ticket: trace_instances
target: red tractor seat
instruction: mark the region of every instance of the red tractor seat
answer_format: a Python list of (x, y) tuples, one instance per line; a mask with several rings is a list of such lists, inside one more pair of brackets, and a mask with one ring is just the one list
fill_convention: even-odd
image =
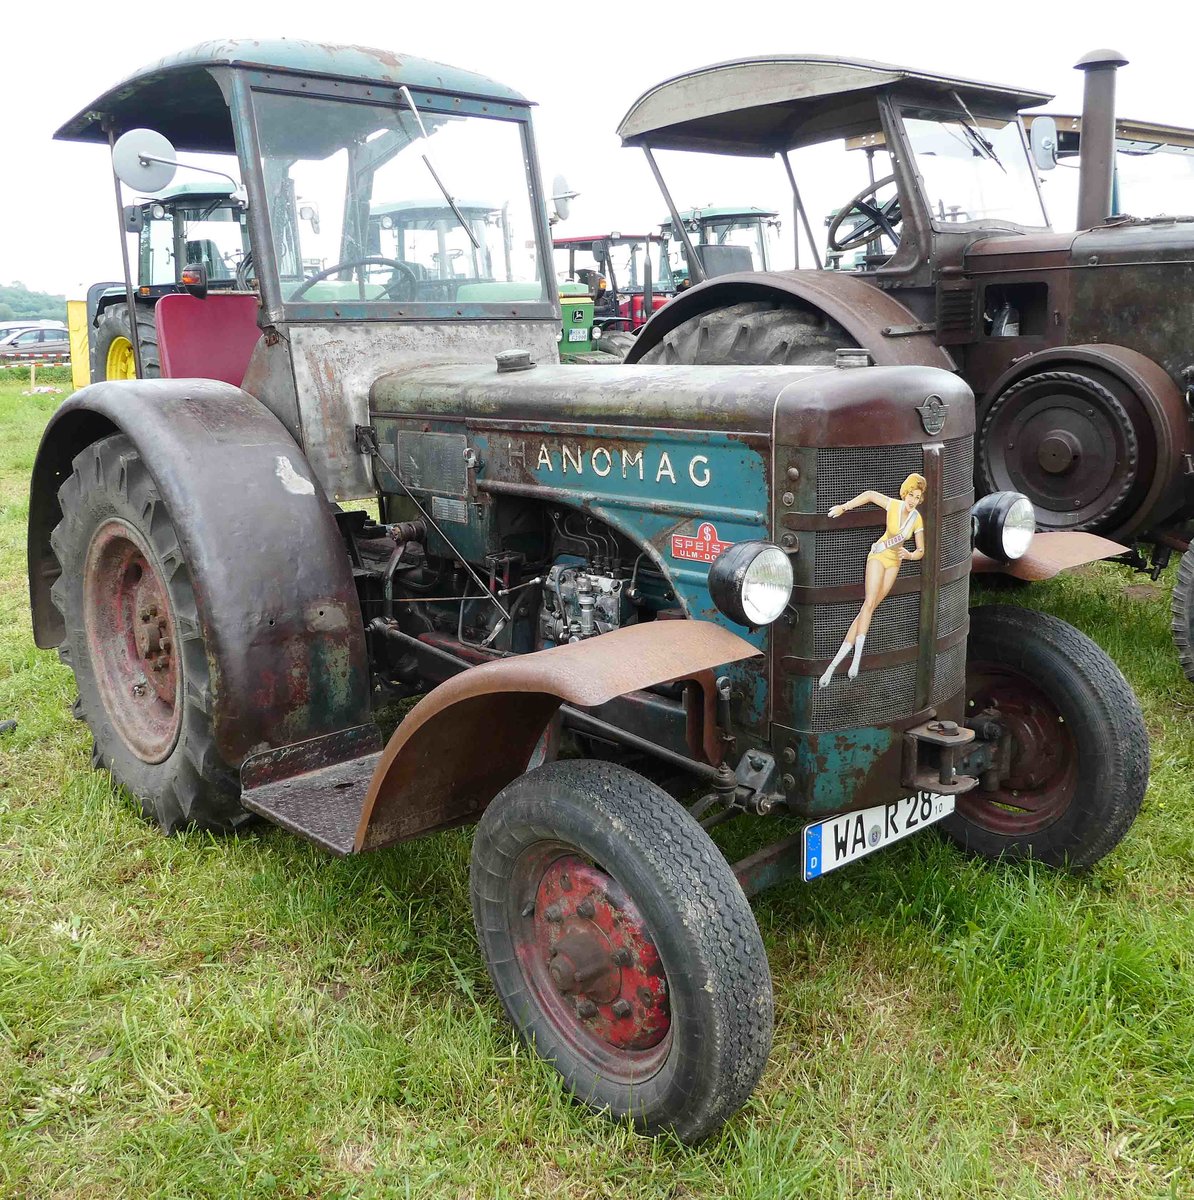
[(252, 353), (261, 335), (257, 324), (258, 300), (256, 295), (212, 293), (202, 300), (183, 292), (163, 296), (154, 309), (162, 377), (217, 379), (240, 387)]

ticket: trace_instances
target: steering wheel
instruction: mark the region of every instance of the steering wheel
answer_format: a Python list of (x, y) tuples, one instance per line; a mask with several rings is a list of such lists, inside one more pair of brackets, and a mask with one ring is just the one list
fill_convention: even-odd
[[(900, 238), (895, 230), (902, 217), (898, 192), (885, 202), (879, 202), (877, 196), (878, 190), (896, 181), (893, 174), (869, 185), (859, 192), (838, 211), (828, 229), (828, 245), (834, 252), (842, 252), (862, 247), (884, 234), (898, 247)], [(865, 218), (847, 233), (844, 240), (839, 240), (838, 235), (842, 225), (849, 218), (859, 216)]]
[[(288, 298), (292, 302), (302, 299), (312, 286), (342, 271), (374, 265), (387, 266), (402, 275), (402, 279), (393, 279), (382, 290), (382, 294), (388, 299), (399, 301), (414, 300), (418, 285), (418, 278), (410, 266), (402, 261), (382, 256), (367, 256), (358, 259), (348, 260), (335, 264), (307, 278)], [(401, 285), (405, 285), (403, 295), (394, 294), (394, 290)]]

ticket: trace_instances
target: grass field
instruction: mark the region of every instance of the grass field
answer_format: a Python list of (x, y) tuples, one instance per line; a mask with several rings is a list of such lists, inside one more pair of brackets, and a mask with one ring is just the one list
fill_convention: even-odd
[[(1030, 591), (1028, 600), (1076, 623), (1110, 650), (1140, 694), (1152, 737), (1153, 777), (1144, 812), (1122, 846), (1085, 878), (970, 861), (934, 835), (920, 836), (810, 887), (793, 882), (755, 901), (775, 980), (777, 1027), (771, 1062), (756, 1097), (715, 1139), (696, 1148), (645, 1139), (589, 1116), (563, 1096), (551, 1072), (519, 1048), (504, 1022), (475, 946), (467, 897), (468, 832), (445, 834), (359, 860), (334, 860), (283, 831), (262, 827), (235, 839), (163, 838), (136, 816), (131, 802), (89, 766), (90, 736), (71, 716), (71, 673), (30, 641), (25, 576), (27, 481), (40, 431), (59, 397), (27, 397), (0, 383), (0, 715), (20, 722), (0, 743), (0, 1195), (38, 1197), (546, 1197), (592, 1200), (716, 1197), (1194, 1197), (1194, 697), (1169, 644), (1167, 590), (1106, 567)], [(727, 827), (729, 843), (754, 831)]]

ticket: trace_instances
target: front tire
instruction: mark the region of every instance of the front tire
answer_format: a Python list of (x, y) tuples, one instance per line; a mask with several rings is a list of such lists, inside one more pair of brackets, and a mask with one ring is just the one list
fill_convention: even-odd
[(1100, 647), (1067, 623), (1042, 613), (1010, 606), (985, 606), (972, 610), (967, 670), (968, 717), (993, 708), (1011, 741), (1010, 764), (993, 791), (981, 786), (957, 797), (955, 813), (941, 823), (943, 830), (968, 851), (987, 858), (1028, 858), (1054, 866), (1079, 869), (1091, 866), (1118, 845), (1139, 812), (1147, 785), (1149, 758), (1147, 734), (1138, 701), (1118, 668)]
[(156, 378), (160, 376), (160, 357), (154, 316), (151, 309), (136, 308), (135, 322), (130, 323), (127, 304), (112, 304), (99, 316), (92, 340), (92, 382), (98, 382), (113, 379), (131, 379), (137, 377), (132, 342), (134, 335), (139, 343), (144, 378)]
[(664, 792), (631, 771), (611, 763), (571, 760), (548, 764), (515, 780), (489, 805), (478, 827), (472, 850), (471, 893), (478, 938), (495, 989), (521, 1038), (559, 1071), (567, 1087), (582, 1103), (652, 1133), (668, 1129), (687, 1142), (709, 1135), (746, 1102), (761, 1076), (770, 1050), (773, 1022), (771, 981), (762, 940), (748, 903), (729, 866), (703, 829)]
[(1171, 630), (1183, 671), (1187, 679), (1194, 683), (1194, 551), (1187, 551), (1181, 555), (1171, 599)]
[(218, 832), (233, 830), (251, 819), (240, 806), (237, 776), (217, 755), (208, 704), (210, 685), (207, 653), (199, 623), (192, 579), (170, 516), (141, 457), (127, 437), (115, 434), (87, 447), (73, 460), (73, 471), (58, 491), (63, 516), (50, 539), (61, 570), (50, 594), (67, 627), (59, 656), (73, 668), (80, 697), (75, 713), (88, 723), (95, 741), (93, 761), (139, 799), (143, 815), (173, 834), (191, 825)]

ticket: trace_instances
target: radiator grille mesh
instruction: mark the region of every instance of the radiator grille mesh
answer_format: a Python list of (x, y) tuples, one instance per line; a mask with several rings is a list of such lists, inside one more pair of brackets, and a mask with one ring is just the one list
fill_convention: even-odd
[(962, 691), (965, 685), (966, 669), (966, 643), (963, 641), (936, 656), (933, 687), (929, 703), (938, 704)]
[[(918, 591), (888, 597), (877, 611), (865, 643), (866, 653), (880, 653), (907, 648), (916, 644), (918, 639), (921, 596)], [(814, 644), (813, 656), (817, 658), (831, 658), (839, 648), (849, 627), (859, 610), (859, 601), (818, 606), (815, 611)]]
[(943, 498), (948, 500), (963, 495), (972, 490), (973, 484), (973, 438), (968, 436), (945, 443), (942, 454), (942, 490)]
[(966, 621), (968, 612), (968, 577), (964, 577), (942, 587), (938, 594), (938, 638), (943, 637), (963, 627)]
[(971, 554), (970, 511), (965, 509), (949, 515), (942, 520), (939, 542), (939, 562), (942, 569), (953, 567), (970, 558)]
[(809, 728), (816, 732), (882, 723), (906, 715), (915, 710), (916, 663), (912, 662), (863, 673), (852, 681), (846, 674), (846, 662), (825, 688), (821, 688), (813, 680)]
[(818, 453), (818, 511), (825, 512), (833, 505), (843, 503), (866, 490), (875, 490), (893, 497), (898, 496), (900, 486), (909, 473), (923, 471), (923, 451), (919, 444), (892, 446), (825, 448)]
[[(863, 583), (866, 561), (871, 546), (883, 533), (883, 525), (879, 525), (859, 528), (819, 530), (816, 535), (814, 567), (814, 586), (825, 587)], [(920, 561), (904, 562), (900, 572), (900, 579), (918, 577), (921, 570)]]

